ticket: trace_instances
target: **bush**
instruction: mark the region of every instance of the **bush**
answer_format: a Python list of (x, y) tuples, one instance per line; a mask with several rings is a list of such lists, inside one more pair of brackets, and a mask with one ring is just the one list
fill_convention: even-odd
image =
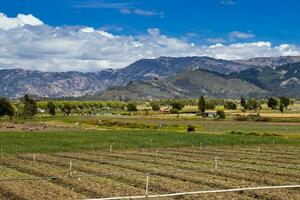
[(178, 109), (174, 108), (173, 107), (170, 111), (171, 114), (179, 114), (180, 112)]
[(196, 128), (194, 126), (190, 125), (188, 125), (187, 131), (188, 133), (193, 132), (195, 132)]
[(173, 109), (180, 110), (184, 108), (185, 106), (184, 102), (182, 101), (174, 101), (170, 103), (172, 104), (171, 105)]
[(224, 108), (227, 109), (232, 110), (236, 110), (237, 108), (237, 106), (234, 102), (228, 101), (224, 104)]
[(35, 100), (30, 98), (27, 94), (21, 99), (24, 106), (23, 109), (23, 116), (28, 117), (34, 116), (37, 112), (38, 111), (37, 108), (37, 104)]
[(225, 112), (222, 110), (218, 110), (216, 113), (218, 118), (223, 119), (227, 118), (226, 117)]
[(0, 97), (0, 116), (8, 115), (11, 119), (15, 114), (15, 110), (11, 103), (5, 98)]
[(212, 101), (206, 101), (205, 105), (205, 109), (209, 109), (214, 110), (216, 106), (216, 104)]
[(127, 105), (127, 110), (131, 112), (134, 111), (138, 111), (136, 103), (132, 102), (129, 102)]
[(150, 105), (153, 111), (159, 111), (160, 109), (160, 105), (156, 102), (151, 102)]
[(261, 106), (259, 102), (257, 100), (253, 99), (249, 99), (246, 105), (246, 109), (251, 110), (256, 110), (261, 108)]

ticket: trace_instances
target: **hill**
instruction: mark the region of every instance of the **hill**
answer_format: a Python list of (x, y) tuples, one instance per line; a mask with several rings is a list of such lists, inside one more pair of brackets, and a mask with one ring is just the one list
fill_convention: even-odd
[(243, 80), (235, 78), (230, 78), (229, 76), (198, 69), (196, 70), (188, 70), (163, 80), (134, 81), (125, 86), (108, 88), (110, 89), (97, 95), (91, 99), (126, 99), (124, 100), (133, 99), (140, 99), (163, 98), (175, 98), (198, 97), (202, 95), (206, 95), (211, 97), (232, 98), (238, 98), (242, 95), (247, 96), (264, 96), (268, 94), (268, 91), (262, 89), (253, 84)]

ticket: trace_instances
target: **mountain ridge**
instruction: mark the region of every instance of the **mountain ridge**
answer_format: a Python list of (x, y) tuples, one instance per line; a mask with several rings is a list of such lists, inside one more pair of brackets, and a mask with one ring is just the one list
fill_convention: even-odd
[[(91, 96), (107, 90), (114, 86), (126, 86), (128, 83), (136, 81), (143, 81), (160, 80), (160, 87), (166, 87), (163, 81), (166, 81), (171, 77), (175, 76), (186, 71), (201, 70), (207, 71), (206, 75), (213, 73), (217, 76), (244, 80), (264, 90), (272, 91), (271, 87), (256, 80), (255, 76), (262, 75), (261, 71), (271, 71), (278, 76), (285, 70), (295, 70), (286, 66), (284, 70), (280, 68), (282, 63), (289, 65), (299, 61), (300, 63), (300, 56), (292, 57), (277, 57), (265, 58), (255, 58), (243, 61), (233, 61), (218, 59), (207, 57), (192, 57), (161, 57), (154, 59), (142, 59), (135, 62), (122, 69), (107, 69), (95, 72), (78, 72), (74, 71), (64, 72), (44, 72), (35, 70), (13, 69), (4, 69), (0, 70), (0, 96), (4, 96), (12, 98), (18, 98), (26, 93), (39, 96), (55, 98), (66, 97), (78, 97), (87, 95)], [(280, 86), (275, 76), (273, 80), (277, 87), (294, 87), (292, 95), (300, 96), (297, 92), (298, 81), (298, 77), (291, 77), (282, 79)], [(283, 92), (288, 95), (287, 89), (283, 90), (277, 89), (275, 93)], [(265, 66), (265, 63), (273, 63), (269, 66)], [(169, 86), (175, 90), (176, 85)], [(251, 76), (247, 78), (247, 71)], [(254, 62), (260, 62), (256, 66)], [(285, 73), (290, 74), (293, 72), (286, 72)], [(298, 68), (298, 64), (294, 67)]]

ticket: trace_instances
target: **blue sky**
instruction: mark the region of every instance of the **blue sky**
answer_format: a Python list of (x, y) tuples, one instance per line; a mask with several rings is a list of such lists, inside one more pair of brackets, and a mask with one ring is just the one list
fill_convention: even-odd
[[(281, 43), (285, 42), (299, 44), (300, 42), (300, 1), (294, 0), (211, 0), (146, 0), (142, 1), (130, 0), (125, 1), (119, 0), (53, 0), (49, 1), (43, 0), (2, 0), (0, 3), (0, 11), (10, 16), (15, 16), (20, 13), (27, 14), (31, 14), (50, 25), (56, 26), (67, 25), (80, 25), (91, 26), (96, 28), (107, 27), (108, 30), (117, 34), (140, 34), (147, 31), (148, 27), (156, 27), (160, 29), (162, 33), (176, 37), (193, 36), (192, 40), (196, 42), (206, 42), (201, 40), (201, 37), (222, 38), (226, 38), (229, 32), (235, 31), (255, 33), (255, 38), (246, 38), (247, 41), (260, 40), (266, 40), (276, 43)], [(131, 14), (126, 14), (126, 9), (130, 10)], [(137, 14), (134, 13), (135, 10), (141, 10)]]
[[(103, 32), (97, 34), (110, 34), (115, 38), (110, 40), (110, 45), (115, 45), (116, 49), (120, 47), (120, 43), (125, 41), (134, 46), (134, 50), (128, 47), (128, 52), (121, 52), (130, 54), (130, 59), (116, 60), (120, 53), (115, 53), (115, 50), (105, 51), (101, 47), (95, 48), (84, 44), (88, 51), (94, 48), (99, 51), (100, 57), (95, 57), (87, 52), (81, 55), (69, 55), (63, 58), (60, 52), (67, 51), (68, 44), (64, 42), (56, 45), (64, 48), (55, 53), (43, 44), (39, 43), (38, 49), (41, 48), (43, 52), (33, 52), (29, 55), (25, 55), (27, 60), (30, 58), (39, 60), (43, 70), (72, 70), (71, 65), (76, 64), (78, 70), (85, 71), (91, 71), (109, 67), (116, 68), (123, 67), (134, 60), (144, 57), (150, 58), (160, 56), (173, 56), (206, 55), (219, 58), (230, 59), (243, 59), (260, 56), (298, 55), (298, 46), (300, 46), (300, 22), (299, 17), (300, 1), (294, 0), (216, 0), (126, 0), (47, 0), (1, 0), (0, 5), (0, 12), (6, 24), (11, 23), (22, 23), (16, 26), (10, 24), (8, 28), (3, 28), (6, 32), (17, 31), (24, 33), (25, 29), (31, 31), (33, 35), (46, 35), (41, 40), (49, 41), (49, 32), (58, 31), (55, 27), (59, 27), (61, 35), (59, 41), (75, 41), (74, 37), (67, 34), (73, 31), (73, 35), (79, 31), (75, 27), (89, 27)], [(31, 68), (32, 62), (22, 65), (24, 57), (18, 48), (11, 56), (20, 61), (6, 60), (1, 62), (1, 50), (0, 54), (0, 68), (11, 68), (15, 66), (25, 68)], [(68, 60), (69, 64), (63, 61), (60, 68), (55, 67), (59, 62), (51, 65), (47, 57), (51, 53), (53, 59), (57, 54), (57, 59)], [(28, 15), (41, 22), (36, 24), (17, 18), (18, 14)], [(251, 47), (247, 44), (252, 44), (256, 47), (268, 47), (268, 54), (264, 54), (265, 48), (251, 54)], [(229, 45), (243, 44), (244, 55), (238, 54), (233, 49), (242, 47)], [(90, 31), (84, 36), (80, 35), (80, 41), (92, 40)], [(178, 49), (171, 49), (171, 44), (179, 48), (185, 46), (185, 51), (178, 53)], [(136, 51), (136, 46), (143, 46), (142, 51)], [(40, 59), (45, 56), (44, 62), (48, 62), (48, 66)], [(82, 43), (75, 43), (82, 48)], [(114, 36), (118, 36), (125, 40), (118, 39)], [(191, 45), (189, 49), (184, 45)], [(54, 42), (58, 42), (57, 36)], [(150, 50), (148, 54), (143, 52)], [(94, 65), (92, 68), (87, 65)], [(86, 66), (81, 68), (81, 64)], [(153, 43), (157, 44), (154, 48)], [(156, 46), (160, 46), (159, 50)]]

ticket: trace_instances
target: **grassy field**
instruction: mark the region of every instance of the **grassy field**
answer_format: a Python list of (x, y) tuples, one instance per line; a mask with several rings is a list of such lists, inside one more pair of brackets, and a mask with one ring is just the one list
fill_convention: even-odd
[(177, 147), (190, 147), (203, 145), (205, 146), (234, 145), (242, 145), (279, 144), (300, 145), (300, 139), (287, 138), (275, 136), (264, 136), (232, 134), (218, 134), (184, 133), (172, 131), (163, 131), (129, 130), (108, 130), (106, 131), (71, 131), (33, 132), (4, 132), (0, 133), (0, 148), (4, 149), (5, 153), (22, 153), (29, 152), (36, 153), (59, 152), (65, 152), (63, 151), (74, 152), (84, 150), (101, 150), (108, 151), (111, 145), (116, 149), (152, 148)]
[[(160, 194), (190, 191), (262, 186), (299, 184), (300, 176), (300, 119), (298, 111), (292, 110), (283, 114), (265, 109), (261, 111), (261, 116), (268, 117), (268, 121), (235, 121), (235, 114), (245, 114), (238, 111), (226, 111), (227, 118), (223, 120), (208, 118), (203, 118), (194, 114), (184, 113), (177, 115), (154, 113), (146, 115), (142, 112), (131, 115), (108, 114), (96, 116), (81, 116), (77, 115), (49, 117), (44, 115), (39, 115), (31, 119), (23, 119), (17, 118), (10, 122), (7, 118), (0, 119), (0, 199), (77, 199), (137, 195), (145, 195), (146, 174), (150, 174), (149, 194)], [(159, 198), (162, 199), (291, 199), (300, 199), (300, 189), (280, 189), (278, 190), (268, 190), (184, 196), (177, 198)], [(192, 133), (187, 133), (188, 126), (194, 126), (196, 131)], [(245, 115), (254, 113), (248, 111)], [(70, 162), (73, 163), (70, 171)]]

